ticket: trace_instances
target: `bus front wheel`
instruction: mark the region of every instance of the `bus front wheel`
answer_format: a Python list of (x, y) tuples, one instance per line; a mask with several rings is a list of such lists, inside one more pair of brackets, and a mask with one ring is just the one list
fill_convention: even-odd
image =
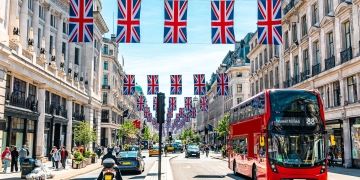
[(252, 180), (257, 180), (257, 170), (256, 165), (253, 165), (252, 172)]

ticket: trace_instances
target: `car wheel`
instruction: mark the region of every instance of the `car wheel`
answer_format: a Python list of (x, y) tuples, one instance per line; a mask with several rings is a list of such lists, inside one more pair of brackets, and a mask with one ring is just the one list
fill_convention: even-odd
[(252, 180), (257, 180), (257, 169), (255, 165), (254, 165), (252, 169)]

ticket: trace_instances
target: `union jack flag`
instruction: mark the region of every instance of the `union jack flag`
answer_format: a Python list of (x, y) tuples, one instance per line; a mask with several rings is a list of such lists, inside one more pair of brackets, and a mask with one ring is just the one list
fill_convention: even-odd
[(69, 12), (69, 42), (92, 42), (93, 40), (93, 21), (93, 0), (70, 0), (69, 5), (70, 5)]
[(125, 75), (123, 79), (123, 94), (126, 95), (133, 95), (135, 91), (135, 75)]
[(212, 8), (211, 15), (212, 37), (212, 43), (215, 44), (234, 44), (235, 42), (234, 27), (234, 0), (212, 0), (211, 3), (211, 10)]
[(190, 122), (190, 116), (186, 115), (184, 115), (184, 118), (183, 118), (185, 122)]
[(208, 110), (208, 100), (206, 96), (202, 96), (200, 99), (200, 107), (201, 111), (203, 111), (207, 112)]
[(137, 107), (138, 111), (143, 111), (145, 106), (145, 97), (143, 96), (139, 96), (137, 102)]
[(196, 111), (196, 108), (194, 107), (192, 107), (190, 113), (190, 117), (192, 118), (196, 118), (196, 113), (197, 115)]
[(228, 77), (226, 73), (220, 73), (218, 74), (217, 75), (217, 95), (222, 96), (227, 96), (228, 94), (228, 88), (229, 90), (228, 83)]
[(172, 75), (170, 76), (171, 82), (171, 90), (170, 94), (173, 95), (181, 95), (182, 93), (182, 75)]
[(187, 41), (187, 28), (186, 30), (187, 22), (187, 7), (188, 1), (186, 0), (165, 0), (165, 12), (164, 33), (164, 43), (186, 43)]
[(183, 118), (185, 114), (184, 108), (179, 108), (179, 112), (180, 118)]
[(194, 95), (205, 95), (206, 91), (205, 76), (205, 74), (194, 74)]
[(179, 118), (180, 120), (180, 114), (178, 113), (176, 113), (176, 118), (177, 122)]
[(169, 118), (173, 118), (173, 112), (172, 111), (168, 111), (167, 116)]
[(153, 97), (153, 110), (156, 111), (157, 109), (157, 96)]
[(258, 0), (258, 24), (257, 22), (258, 28), (258, 43), (261, 44), (270, 44), (281, 45), (282, 43), (282, 25), (281, 18), (282, 20), (281, 5), (281, 0)]
[(117, 33), (116, 42), (119, 43), (139, 43), (140, 41), (140, 18), (141, 0), (118, 0), (118, 12), (117, 29)]
[(146, 106), (144, 109), (144, 117), (147, 118), (149, 117), (150, 113), (150, 108)]
[(185, 109), (190, 110), (192, 107), (192, 98), (190, 97), (186, 97), (184, 98), (185, 104)]
[(149, 75), (147, 76), (148, 82), (148, 95), (153, 95), (158, 93), (159, 91), (159, 82), (158, 75)]
[(176, 97), (169, 97), (169, 108), (173, 111), (174, 111), (178, 108), (177, 107)]

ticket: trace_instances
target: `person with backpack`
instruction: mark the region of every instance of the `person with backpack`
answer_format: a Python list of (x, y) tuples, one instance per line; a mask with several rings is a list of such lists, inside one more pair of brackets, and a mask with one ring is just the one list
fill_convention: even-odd
[(4, 168), (3, 172), (6, 173), (7, 173), (7, 167), (11, 166), (10, 165), (11, 157), (11, 152), (9, 147), (6, 147), (4, 151), (2, 153), (1, 158), (3, 162), (3, 166)]
[(27, 149), (26, 145), (22, 145), (24, 146), (19, 150), (19, 158), (20, 168), (21, 168), (23, 163), (25, 159), (29, 154), (29, 150)]
[(11, 172), (14, 172), (14, 169), (16, 173), (18, 170), (18, 164), (19, 152), (18, 152), (16, 147), (14, 146), (11, 152)]

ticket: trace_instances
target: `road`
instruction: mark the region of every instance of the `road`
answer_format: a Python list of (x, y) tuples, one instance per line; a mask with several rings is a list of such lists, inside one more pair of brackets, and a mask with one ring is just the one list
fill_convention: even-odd
[(177, 158), (172, 159), (170, 162), (172, 169), (174, 180), (185, 180), (196, 179), (227, 180), (235, 180), (233, 179), (241, 180), (245, 180), (245, 178), (239, 176), (235, 176), (232, 172), (227, 166), (227, 162), (221, 160), (215, 159), (208, 157), (208, 159), (205, 155), (201, 155), (200, 159), (192, 158), (185, 158), (184, 154), (180, 154)]
[[(148, 152), (145, 152), (141, 153), (145, 156), (147, 157), (145, 159), (144, 157), (145, 165), (145, 170), (144, 172), (140, 174), (130, 173), (123, 173), (122, 175), (124, 180), (139, 179), (145, 179), (146, 175), (148, 174), (148, 172), (153, 165), (157, 158), (158, 157), (150, 157), (148, 156)], [(73, 178), (73, 180), (93, 180), (97, 178), (101, 171), (101, 168), (95, 171), (85, 174)]]

